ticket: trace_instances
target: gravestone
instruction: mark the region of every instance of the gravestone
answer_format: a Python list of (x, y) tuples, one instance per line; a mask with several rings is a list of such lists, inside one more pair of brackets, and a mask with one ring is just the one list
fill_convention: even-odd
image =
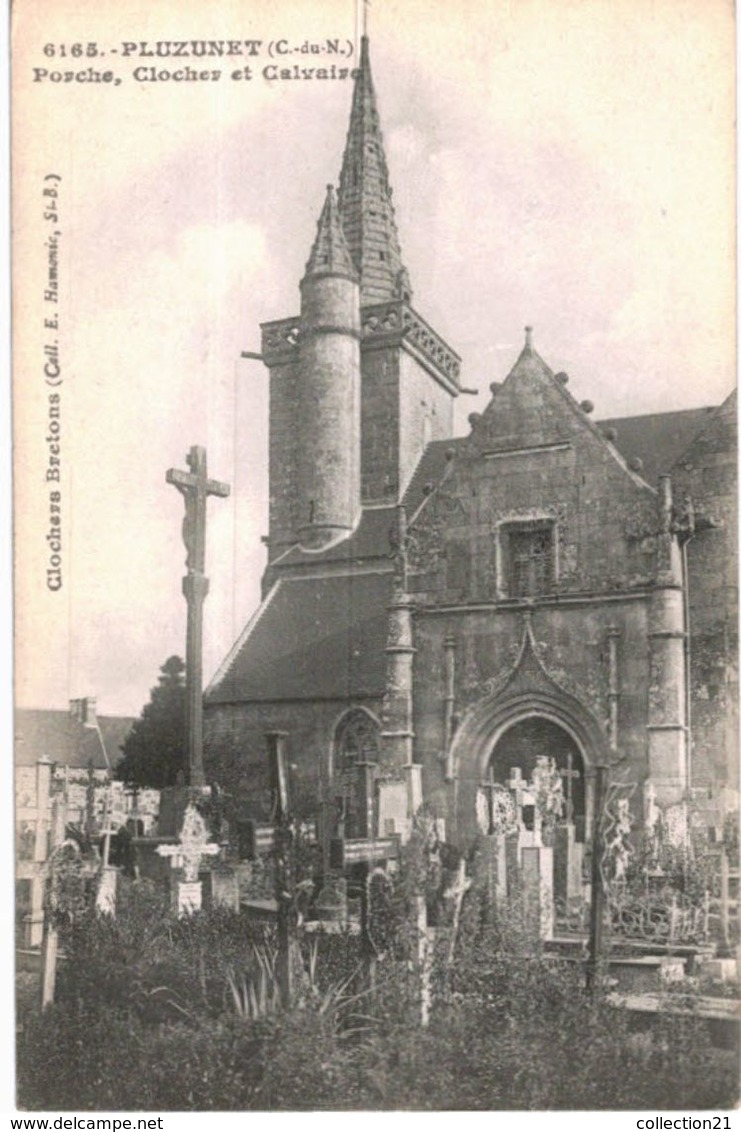
[(553, 850), (549, 847), (525, 847), (521, 850), (522, 868), (522, 896), (525, 928), (531, 936), (544, 940), (552, 939), (554, 931), (553, 866)]
[(239, 911), (240, 905), (239, 879), (235, 869), (227, 865), (217, 865), (201, 875), (201, 883), (203, 887), (203, 903), (206, 908), (217, 907), (225, 907), (234, 911)]
[(402, 835), (406, 840), (410, 824), (408, 812), (408, 790), (406, 782), (398, 782), (379, 783), (378, 792), (378, 821), (379, 833), (385, 837), (397, 834)]
[(507, 899), (507, 861), (506, 838), (519, 832), (519, 824), (515, 803), (511, 794), (505, 786), (495, 783), (490, 770), (489, 779), (480, 785), (477, 797), (477, 821), (483, 837), (477, 862), (478, 877), (483, 884), (488, 906), (501, 904)]
[(168, 844), (158, 846), (156, 851), (159, 856), (170, 859), (172, 869), (183, 869), (182, 879), (176, 879), (172, 887), (173, 905), (179, 917), (200, 909), (202, 905), (202, 886), (198, 877), (203, 857), (218, 855), (220, 850), (218, 845), (208, 842), (205, 822), (191, 802), (186, 808), (179, 840), (176, 845)]
[(330, 876), (326, 877), (323, 886), (320, 891), (315, 904), (315, 914), (319, 921), (345, 923), (348, 915), (347, 896), (347, 882), (344, 877)]
[(555, 898), (567, 903), (584, 898), (583, 866), (584, 862), (584, 845), (576, 840), (576, 830), (572, 821), (555, 827), (554, 833), (554, 877), (553, 888)]

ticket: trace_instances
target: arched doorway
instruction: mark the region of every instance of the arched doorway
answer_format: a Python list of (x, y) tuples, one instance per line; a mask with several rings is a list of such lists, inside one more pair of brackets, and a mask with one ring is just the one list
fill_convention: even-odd
[[(595, 765), (609, 762), (609, 745), (603, 730), (595, 715), (573, 696), (553, 686), (553, 688), (517, 687), (498, 696), (481, 700), (466, 713), (455, 735), (451, 749), (450, 764), (453, 791), (454, 837), (462, 844), (471, 844), (480, 832), (477, 816), (477, 799), (481, 786), (489, 776), (490, 761), (495, 754), (497, 774), (501, 765), (505, 776), (515, 763), (510, 761), (512, 751), (507, 755), (506, 735), (511, 732), (510, 743), (522, 737), (523, 732), (514, 731), (518, 724), (535, 718), (552, 723), (559, 730), (549, 733), (566, 756), (568, 752), (562, 746), (561, 731), (573, 740), (581, 761), (575, 764), (580, 771), (584, 814), (584, 840), (587, 844), (591, 837)], [(500, 765), (496, 753), (502, 741), (498, 754), (503, 757)]]
[(538, 757), (543, 756), (553, 759), (562, 781), (564, 804), (564, 819), (574, 821), (576, 840), (585, 841), (586, 811), (585, 766), (580, 748), (573, 735), (552, 719), (538, 715), (532, 715), (518, 720), (501, 733), (490, 752), (484, 779), (505, 785), (511, 781), (513, 772), (518, 770), (521, 779), (531, 782)]

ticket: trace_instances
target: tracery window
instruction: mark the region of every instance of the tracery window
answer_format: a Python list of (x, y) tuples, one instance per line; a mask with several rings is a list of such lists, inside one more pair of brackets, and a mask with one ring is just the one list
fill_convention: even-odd
[(363, 762), (378, 762), (380, 727), (367, 712), (361, 709), (353, 709), (342, 719), (337, 729), (333, 765), (332, 786), (333, 794), (338, 802), (338, 818), (344, 825), (344, 835), (349, 838), (358, 836), (360, 801), (357, 765)]

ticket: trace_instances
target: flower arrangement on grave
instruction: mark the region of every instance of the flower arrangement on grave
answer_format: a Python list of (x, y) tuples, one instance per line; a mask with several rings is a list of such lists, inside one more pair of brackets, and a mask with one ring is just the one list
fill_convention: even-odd
[(94, 902), (95, 894), (95, 884), (100, 868), (100, 862), (97, 852), (85, 856), (74, 839), (67, 839), (53, 851), (46, 864), (45, 913), (52, 925), (58, 929), (68, 927), (81, 918)]
[(543, 845), (553, 845), (553, 832), (557, 823), (563, 817), (565, 804), (563, 793), (563, 783), (554, 758), (544, 755), (538, 755), (532, 774), (532, 786), (535, 798), (535, 803), (540, 815), (542, 829)]

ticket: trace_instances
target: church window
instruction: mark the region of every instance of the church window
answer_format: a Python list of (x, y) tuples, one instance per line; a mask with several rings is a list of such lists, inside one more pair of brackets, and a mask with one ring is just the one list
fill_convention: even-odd
[(555, 524), (548, 520), (508, 524), (502, 529), (504, 577), (504, 595), (511, 598), (534, 597), (552, 592), (556, 578), (555, 545)]
[(379, 750), (379, 732), (378, 725), (368, 713), (359, 709), (350, 712), (341, 722), (338, 732), (337, 748), (339, 757), (338, 762), (338, 769), (353, 769), (358, 762), (377, 761)]
[(341, 721), (336, 734), (332, 783), (332, 791), (340, 807), (345, 837), (358, 836), (360, 814), (360, 797), (358, 771), (358, 764), (366, 762), (377, 762), (379, 757), (379, 725), (366, 711), (356, 709), (349, 712)]

